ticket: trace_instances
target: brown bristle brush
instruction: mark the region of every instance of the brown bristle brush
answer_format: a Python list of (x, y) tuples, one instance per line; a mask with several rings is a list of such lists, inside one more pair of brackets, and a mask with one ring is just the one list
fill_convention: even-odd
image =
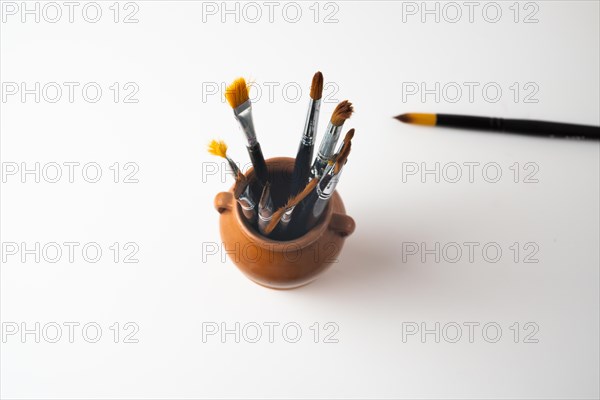
[(308, 181), (313, 155), (314, 145), (318, 124), (323, 86), (323, 76), (321, 72), (317, 72), (313, 77), (311, 87), (309, 104), (303, 132), (295, 161), (290, 190), (290, 195), (293, 196), (300, 192)]
[(326, 131), (321, 143), (317, 156), (314, 161), (311, 171), (311, 178), (320, 177), (328, 163), (331, 160), (335, 146), (339, 138), (343, 125), (347, 119), (349, 119), (353, 113), (353, 106), (349, 101), (345, 100), (338, 104), (333, 113)]

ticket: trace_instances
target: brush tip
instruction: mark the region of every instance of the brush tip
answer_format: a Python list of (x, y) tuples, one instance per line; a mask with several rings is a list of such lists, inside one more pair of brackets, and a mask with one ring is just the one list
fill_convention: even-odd
[(225, 95), (227, 101), (232, 108), (236, 108), (245, 102), (249, 99), (249, 88), (244, 78), (240, 77), (235, 80), (226, 88)]
[(208, 151), (210, 154), (224, 158), (226, 157), (227, 150), (228, 148), (225, 142), (221, 140), (212, 140), (208, 145)]
[(342, 149), (335, 162), (334, 169), (334, 174), (338, 174), (347, 162), (348, 156), (351, 150), (351, 146), (352, 144), (350, 140)]
[(355, 133), (355, 129), (353, 128), (346, 133), (346, 134), (343, 141), (345, 143), (350, 142), (353, 138)]
[(323, 90), (323, 74), (319, 71), (314, 74), (312, 81), (310, 93), (310, 97), (314, 100), (318, 100), (321, 99)]
[(404, 123), (422, 125), (431, 126), (435, 126), (437, 123), (437, 114), (419, 113), (406, 113), (393, 117), (396, 119)]
[(344, 100), (337, 105), (332, 115), (331, 119), (331, 123), (335, 126), (340, 126), (344, 124), (345, 120), (350, 118), (350, 117), (354, 111), (353, 106), (348, 100)]
[(403, 114), (399, 115), (394, 117), (394, 118), (404, 123), (410, 123), (410, 114)]

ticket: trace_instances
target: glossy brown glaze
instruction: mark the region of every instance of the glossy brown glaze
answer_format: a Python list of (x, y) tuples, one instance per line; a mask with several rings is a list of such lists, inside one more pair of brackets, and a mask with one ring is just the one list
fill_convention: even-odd
[[(275, 289), (292, 289), (309, 283), (328, 268), (332, 263), (336, 262), (346, 237), (354, 231), (355, 225), (354, 220), (346, 215), (344, 205), (338, 193), (334, 193), (322, 218), (314, 228), (299, 238), (287, 241), (278, 241), (264, 237), (245, 222), (243, 215), (231, 191), (221, 192), (215, 197), (215, 207), (220, 214), (220, 229), (222, 240), (229, 257), (246, 276), (258, 284)], [(290, 173), (294, 165), (294, 158), (271, 158), (266, 161), (273, 189), (273, 197), (278, 206), (284, 202), (287, 194), (287, 186), (291, 178)], [(246, 175), (250, 180), (254, 179), (254, 172), (250, 169)]]

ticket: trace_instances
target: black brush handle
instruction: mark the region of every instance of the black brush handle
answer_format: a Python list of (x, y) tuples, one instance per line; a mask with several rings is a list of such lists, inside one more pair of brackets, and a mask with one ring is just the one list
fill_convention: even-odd
[(268, 182), (268, 173), (267, 168), (260, 145), (258, 142), (256, 144), (250, 147), (247, 147), (248, 152), (257, 178), (263, 186)]
[(470, 129), (523, 134), (544, 137), (576, 137), (599, 140), (600, 138), (600, 127), (565, 123), (531, 120), (493, 118), (487, 117), (441, 114), (437, 114), (436, 126), (441, 126)]
[(312, 211), (318, 197), (316, 190), (312, 192), (305, 198), (295, 207), (291, 217), (290, 225), (287, 230), (295, 237), (301, 236), (309, 230), (308, 225), (309, 217)]
[(503, 125), (504, 131), (508, 132), (521, 133), (539, 136), (568, 137), (576, 137), (592, 139), (596, 140), (600, 139), (600, 127), (565, 123), (542, 121), (511, 119), (505, 119)]
[(313, 154), (314, 146), (301, 143), (299, 147), (295, 161), (290, 190), (290, 196), (294, 196), (303, 190), (308, 182)]
[(326, 187), (332, 178), (331, 174), (322, 177), (320, 181), (311, 193), (310, 193), (295, 207), (291, 217), (291, 232), (299, 236), (307, 232), (318, 222), (318, 217), (315, 221), (311, 215), (319, 197), (319, 186)]

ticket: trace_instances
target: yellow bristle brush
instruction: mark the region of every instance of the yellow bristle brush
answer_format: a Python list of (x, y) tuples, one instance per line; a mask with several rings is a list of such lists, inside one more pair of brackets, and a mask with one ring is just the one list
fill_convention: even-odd
[(234, 189), (234, 196), (241, 206), (243, 214), (250, 223), (254, 223), (257, 217), (256, 207), (256, 203), (253, 199), (249, 183), (245, 175), (240, 170), (236, 163), (231, 158), (227, 156), (227, 152), (228, 146), (223, 140), (212, 140), (208, 145), (208, 152), (213, 155), (226, 159), (231, 168), (236, 181)]
[(268, 180), (268, 174), (266, 165), (260, 145), (256, 137), (252, 114), (252, 105), (249, 96), (249, 87), (244, 78), (238, 78), (226, 88), (225, 96), (227, 101), (234, 111), (234, 115), (238, 122), (246, 138), (247, 142), (246, 146), (258, 180), (264, 185)]
[(220, 140), (211, 140), (208, 145), (208, 152), (213, 155), (226, 159), (232, 170), (235, 178), (238, 179), (238, 175), (242, 175), (240, 170), (236, 163), (229, 157), (227, 155), (228, 146), (224, 141)]
[(295, 160), (294, 168), (290, 188), (291, 195), (296, 195), (305, 186), (309, 179), (315, 139), (317, 131), (323, 87), (323, 76), (321, 72), (315, 73), (311, 84), (309, 105), (302, 136)]

